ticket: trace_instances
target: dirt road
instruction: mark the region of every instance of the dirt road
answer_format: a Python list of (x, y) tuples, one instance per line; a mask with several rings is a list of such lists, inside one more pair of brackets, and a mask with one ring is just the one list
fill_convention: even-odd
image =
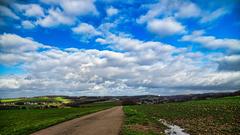
[(33, 135), (118, 135), (120, 130), (123, 119), (123, 114), (122, 107), (116, 107), (109, 109), (105, 110), (95, 113), (84, 116), (65, 122), (56, 125), (39, 131), (32, 134)]

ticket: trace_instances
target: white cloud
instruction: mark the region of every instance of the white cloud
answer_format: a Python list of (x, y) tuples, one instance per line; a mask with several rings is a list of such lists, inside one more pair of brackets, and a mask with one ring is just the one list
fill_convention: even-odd
[(220, 39), (213, 36), (206, 36), (202, 35), (203, 33), (194, 32), (190, 35), (186, 35), (181, 38), (181, 41), (189, 41), (201, 44), (205, 47), (211, 49), (215, 49), (224, 48), (234, 52), (235, 51), (240, 51), (240, 40), (236, 39), (230, 39), (226, 38)]
[(101, 44), (107, 44), (107, 41), (105, 39), (101, 38), (97, 38), (95, 41)]
[[(189, 52), (184, 48), (177, 48), (171, 45), (164, 44), (160, 42), (147, 41), (143, 41), (129, 37), (119, 36), (112, 34), (105, 38), (101, 38), (106, 42), (99, 42), (105, 44), (117, 51), (91, 49), (87, 50), (81, 50), (73, 48), (62, 50), (58, 48), (49, 48), (43, 51), (37, 51), (40, 46), (46, 46), (31, 39), (25, 38), (11, 34), (1, 35), (1, 47), (4, 53), (1, 53), (1, 63), (6, 62), (9, 57), (21, 59), (14, 63), (21, 63), (21, 68), (28, 73), (12, 76), (0, 76), (0, 91), (12, 91), (16, 90), (22, 93), (26, 90), (32, 93), (36, 93), (43, 95), (47, 93), (77, 95), (113, 95), (140, 94), (144, 93), (149, 94), (164, 94), (183, 93), (191, 91), (192, 93), (207, 90), (232, 90), (239, 88), (240, 72), (219, 72), (217, 68), (218, 63), (213, 61), (206, 62), (207, 56), (203, 56), (198, 52)], [(8, 48), (15, 48), (18, 52)]]
[(185, 32), (185, 27), (183, 25), (172, 18), (165, 18), (163, 19), (155, 19), (148, 22), (147, 27), (147, 28), (150, 32), (158, 34), (160, 36), (166, 36), (176, 34), (181, 34)]
[(9, 34), (5, 33), (1, 35), (0, 36), (0, 48), (1, 55), (0, 60), (2, 64), (6, 65), (10, 65), (15, 64), (21, 61), (26, 61), (34, 59), (34, 57), (29, 57), (29, 54), (30, 56), (32, 52), (36, 52), (37, 50), (41, 48), (44, 49), (51, 48), (50, 46), (44, 45), (33, 40), (29, 38), (24, 38), (14, 34)]
[(0, 5), (0, 16), (5, 16), (15, 19), (19, 19), (19, 18), (13, 11), (8, 8), (4, 6)]
[(201, 23), (205, 23), (216, 20), (217, 19), (223, 16), (229, 12), (227, 10), (223, 8), (220, 8), (212, 12), (208, 12), (203, 14), (201, 20), (200, 21)]
[(173, 17), (182, 18), (199, 17), (201, 12), (201, 9), (195, 4), (189, 1), (181, 1), (175, 0), (171, 1), (167, 0), (162, 0), (158, 2), (153, 4), (142, 6), (149, 9), (145, 15), (140, 16), (137, 20), (138, 23), (145, 23), (152, 20), (153, 19), (155, 19), (159, 17), (169, 17), (169, 16)]
[(16, 8), (21, 11), (23, 11), (23, 13), (25, 16), (32, 17), (40, 17), (44, 16), (44, 11), (42, 7), (40, 5), (36, 4), (15, 4)]
[(17, 84), (19, 84), (15, 78), (3, 78), (5, 79), (1, 78), (0, 80), (1, 84), (0, 82), (0, 88), (6, 88), (15, 89), (19, 88), (19, 85)]
[(21, 24), (24, 29), (32, 29), (36, 26), (30, 21), (26, 20), (24, 21), (22, 21)]
[(62, 24), (67, 25), (71, 25), (75, 23), (75, 18), (74, 18), (70, 16), (65, 15), (59, 8), (55, 9), (50, 9), (48, 10), (48, 14), (45, 18), (39, 19), (37, 20), (37, 24), (41, 25), (43, 27), (52, 27), (57, 26)]
[(192, 2), (188, 1), (179, 1), (175, 0), (171, 1), (166, 0), (162, 0), (158, 2), (153, 4), (144, 5), (143, 7), (148, 9), (147, 13), (143, 15), (142, 15), (137, 19), (137, 23), (142, 24), (146, 24), (146, 28), (151, 32), (156, 34), (160, 36), (168, 36), (176, 34), (182, 34), (186, 32), (185, 27), (181, 23), (177, 21), (177, 19), (192, 18), (200, 17), (202, 11), (197, 5)]
[(94, 4), (94, 1), (92, 0), (71, 0), (65, 1), (67, 0), (61, 0), (60, 3), (60, 4), (63, 9), (65, 13), (72, 15), (82, 15), (93, 14), (97, 15), (98, 13)]
[(107, 9), (106, 12), (108, 16), (112, 16), (118, 14), (119, 11), (117, 11), (119, 10), (113, 7), (111, 7)]
[[(146, 24), (148, 30), (155, 33), (161, 35), (159, 36), (164, 35), (164, 33), (164, 32), (169, 33), (171, 34), (165, 34), (166, 35), (173, 35), (170, 33), (176, 33), (173, 31), (177, 29), (176, 28), (180, 29), (184, 29), (184, 27), (181, 27), (179, 22), (175, 21), (178, 19), (198, 18), (200, 23), (205, 23), (213, 21), (225, 15), (230, 12), (225, 8), (220, 8), (214, 11), (201, 9), (198, 5), (190, 1), (183, 1), (175, 0), (171, 1), (167, 0), (161, 0), (157, 2), (156, 3), (143, 5), (142, 8), (148, 9), (147, 10), (147, 12), (139, 17), (136, 21), (140, 24)], [(170, 24), (165, 27), (159, 27), (161, 28), (155, 27), (163, 23), (159, 20), (165, 20), (165, 18), (170, 18), (174, 19), (170, 22), (177, 22), (173, 25), (173, 23), (167, 23)], [(172, 26), (174, 27), (168, 27), (168, 26)], [(176, 24), (178, 23), (179, 25)]]
[(104, 33), (110, 33), (110, 31), (115, 29), (119, 23), (119, 20), (115, 20), (114, 22), (108, 23), (110, 22), (103, 23), (99, 26), (98, 27), (99, 30)]
[(96, 36), (101, 34), (101, 32), (97, 31), (92, 25), (85, 23), (81, 23), (76, 27), (72, 28), (72, 31), (77, 34), (85, 35), (90, 36)]
[[(69, 48), (53, 48), (38, 42), (28, 37), (24, 37), (14, 34), (0, 34), (0, 63), (13, 68), (17, 67), (24, 72), (18, 75), (2, 75), (0, 78), (0, 94), (2, 97), (1, 91), (9, 90), (23, 92), (26, 90), (32, 93), (36, 93), (45, 94), (45, 92), (67, 94), (91, 94), (100, 95), (117, 94), (121, 95), (126, 94), (170, 94), (183, 93), (187, 91), (193, 92), (208, 90), (233, 90), (240, 87), (239, 55), (231, 53), (226, 54), (222, 53), (216, 53), (206, 54), (199, 52), (193, 52), (187, 48), (179, 48), (175, 46), (155, 41), (145, 41), (137, 39), (132, 36), (118, 31), (117, 25), (121, 23), (130, 22), (136, 18), (132, 17), (128, 21), (126, 15), (134, 15), (146, 11), (148, 11), (136, 20), (140, 25), (145, 26), (147, 30), (160, 36), (166, 36), (178, 34), (186, 34), (186, 27), (183, 25), (186, 18), (196, 18), (203, 22), (209, 22), (218, 18), (227, 13), (226, 9), (220, 8), (213, 12), (207, 11), (205, 12), (191, 1), (174, 1), (162, 0), (154, 4), (146, 5), (141, 6), (147, 10), (139, 10), (139, 12), (129, 13), (136, 10), (132, 7), (121, 11), (122, 15), (119, 14), (120, 10), (110, 6), (103, 7), (108, 17), (104, 18), (100, 24), (91, 22), (92, 17), (96, 19), (102, 19), (95, 5), (96, 0), (41, 0), (41, 5), (33, 4), (17, 4), (20, 12), (16, 12), (12, 5), (4, 6), (0, 6), (1, 16), (19, 19), (18, 15), (25, 18), (16, 21), (23, 27), (20, 28), (31, 29), (38, 25), (45, 27), (55, 27), (61, 25), (68, 25), (74, 36), (78, 39), (84, 38), (89, 39), (96, 39), (97, 45), (104, 45), (99, 48), (107, 48), (108, 50)], [(191, 34), (186, 35), (182, 37), (181, 41), (189, 41), (201, 44), (205, 47), (211, 49), (226, 48), (232, 52), (240, 50), (239, 47), (240, 41), (237, 39), (219, 38), (212, 36), (205, 36), (203, 31), (196, 31)], [(113, 16), (119, 16), (112, 21), (109, 16)], [(91, 23), (82, 23), (86, 20)]]
[(36, 42), (29, 38), (23, 38), (19, 36), (14, 34), (9, 34), (5, 33), (1, 35), (0, 36), (0, 42), (1, 48), (3, 51), (12, 52), (18, 52), (33, 51), (37, 50), (39, 48), (43, 48), (47, 47), (48, 49), (48, 47), (40, 43)]
[(78, 52), (80, 50), (76, 48), (66, 48), (65, 51), (70, 52)]
[(92, 0), (67, 0), (69, 1), (63, 0), (41, 0), (43, 3), (51, 5), (60, 6), (63, 10), (64, 14), (74, 16), (92, 15), (97, 15), (99, 14), (94, 3), (96, 1)]
[(236, 55), (237, 54), (233, 55), (225, 56), (223, 57), (218, 59), (217, 61), (219, 65), (218, 69), (220, 70), (227, 71), (240, 71), (240, 55)]
[(200, 16), (201, 12), (201, 10), (196, 4), (192, 3), (182, 3), (184, 4), (179, 7), (179, 11), (176, 13), (175, 14), (176, 17), (183, 18), (198, 17)]
[[(145, 42), (135, 39), (133, 39), (130, 37), (117, 36), (113, 34), (110, 34), (107, 39), (103, 39), (105, 40), (105, 44), (112, 44), (115, 46), (111, 46), (118, 50), (136, 51), (145, 51), (149, 49), (156, 50), (154, 51), (159, 51), (161, 50), (165, 52), (166, 50), (166, 52), (170, 51), (170, 52), (174, 50), (175, 47), (168, 45), (163, 44), (159, 42), (155, 42), (149, 41), (150, 42)], [(102, 43), (104, 43), (103, 41)]]
[(55, 27), (59, 25), (72, 25), (76, 23), (77, 17), (81, 16), (90, 15), (97, 15), (99, 14), (96, 8), (93, 0), (67, 0), (69, 1), (63, 0), (58, 0), (60, 1), (52, 0), (42, 0), (42, 2), (46, 4), (55, 5), (50, 9), (49, 9), (47, 14), (44, 18), (38, 19), (37, 24), (41, 25), (43, 27)]

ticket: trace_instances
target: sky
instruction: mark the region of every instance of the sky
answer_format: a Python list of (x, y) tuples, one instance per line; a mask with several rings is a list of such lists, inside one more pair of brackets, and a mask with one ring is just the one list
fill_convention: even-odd
[(0, 98), (35, 96), (46, 95), (93, 96), (120, 95), (143, 95), (147, 94), (162, 95), (171, 95), (197, 93), (235, 91), (240, 89), (240, 0), (234, 0), (120, 0), (33, 0), (29, 1), (15, 0), (0, 0)]

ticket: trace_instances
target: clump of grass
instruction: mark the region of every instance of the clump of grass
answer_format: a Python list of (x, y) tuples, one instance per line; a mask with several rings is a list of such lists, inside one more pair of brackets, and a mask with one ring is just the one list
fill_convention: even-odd
[(137, 106), (124, 106), (124, 108), (123, 109), (125, 114), (124, 125), (122, 129), (121, 134), (126, 135), (162, 135), (164, 134), (164, 130), (166, 127), (158, 122), (155, 118), (155, 117), (148, 116), (147, 114), (134, 108)]

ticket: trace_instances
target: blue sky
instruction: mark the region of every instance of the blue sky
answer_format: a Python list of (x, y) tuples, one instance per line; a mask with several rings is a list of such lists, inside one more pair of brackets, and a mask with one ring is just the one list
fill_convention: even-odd
[(189, 0), (184, 1), (176, 0), (171, 1), (165, 0), (140, 1), (129, 0), (125, 1), (115, 0), (38, 0), (29, 1), (7, 0), (1, 0), (0, 6), (0, 97), (7, 97), (30, 96), (53, 94), (78, 95), (130, 95), (149, 94), (166, 95), (209, 92), (230, 91), (240, 89), (240, 20), (240, 2), (236, 0), (215, 0), (211, 1)]

